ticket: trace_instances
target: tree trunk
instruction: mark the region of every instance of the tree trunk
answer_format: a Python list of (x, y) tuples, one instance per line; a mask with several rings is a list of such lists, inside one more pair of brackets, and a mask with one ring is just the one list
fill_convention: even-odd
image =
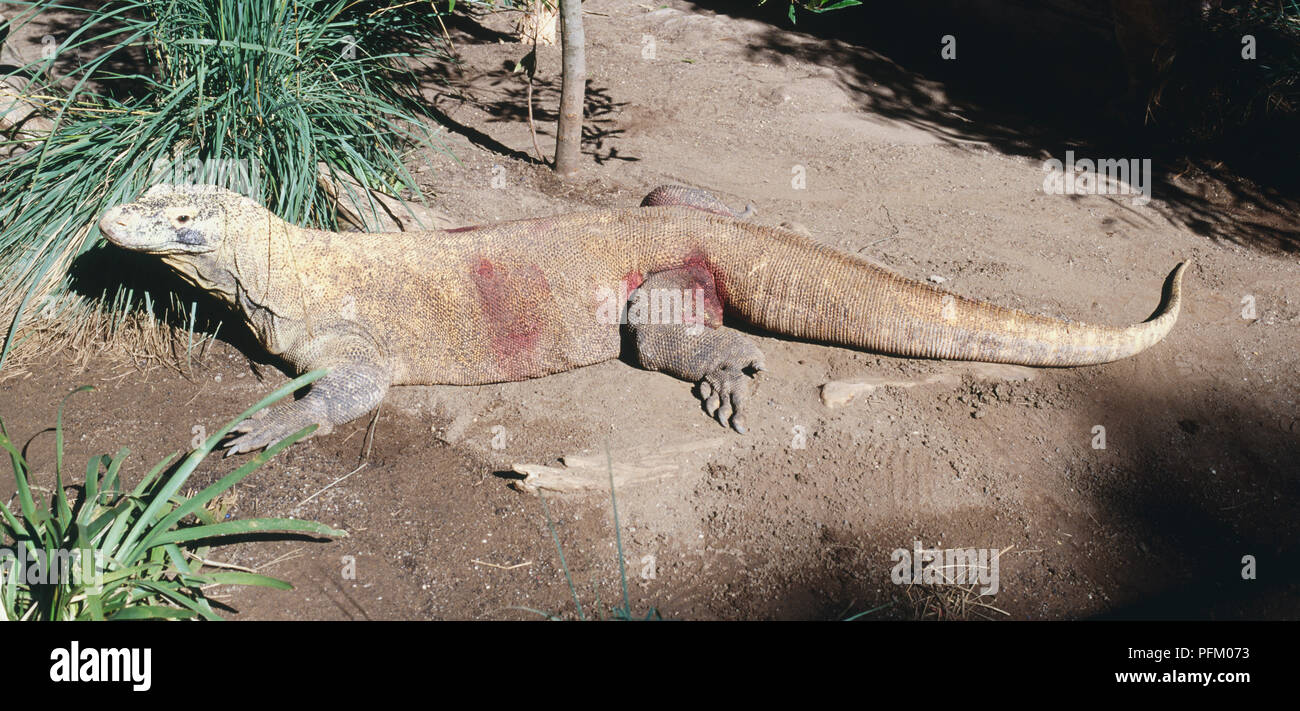
[(583, 110), (585, 93), (585, 41), (582, 20), (581, 0), (560, 0), (562, 56), (562, 87), (557, 135), (555, 169), (560, 176), (573, 176), (579, 169)]

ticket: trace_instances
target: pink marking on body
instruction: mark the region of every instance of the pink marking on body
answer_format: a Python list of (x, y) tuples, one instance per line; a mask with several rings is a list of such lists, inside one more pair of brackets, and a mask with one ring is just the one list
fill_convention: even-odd
[(630, 271), (623, 277), (622, 281), (626, 288), (626, 292), (630, 292), (640, 287), (644, 280), (643, 275), (637, 271)]
[(546, 328), (552, 298), (548, 281), (537, 265), (529, 264), (513, 270), (480, 257), (473, 265), (469, 273), (478, 293), (493, 356), (502, 375), (508, 379), (520, 379), (537, 374), (541, 359), (538, 348)]
[(717, 268), (705, 253), (697, 249), (688, 253), (682, 265), (692, 274), (692, 281), (705, 289), (706, 303), (711, 310), (716, 309), (716, 313), (721, 314), (727, 299), (724, 285)]
[(480, 229), (483, 225), (473, 225), (471, 226), (466, 226), (448, 229), (444, 231), (448, 233), (457, 233), (470, 231)]

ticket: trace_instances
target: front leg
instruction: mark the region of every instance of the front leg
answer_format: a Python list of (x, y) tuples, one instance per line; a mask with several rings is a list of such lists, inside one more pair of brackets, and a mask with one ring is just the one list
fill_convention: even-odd
[(236, 426), (233, 431), (242, 435), (226, 443), (227, 455), (249, 452), (272, 445), (290, 435), (312, 424), (319, 425), (314, 435), (328, 434), (336, 426), (360, 417), (377, 407), (391, 383), (390, 369), (374, 362), (350, 360), (332, 366), (324, 365), (331, 371), (311, 384), (309, 392), (303, 398), (287, 405), (268, 409)]

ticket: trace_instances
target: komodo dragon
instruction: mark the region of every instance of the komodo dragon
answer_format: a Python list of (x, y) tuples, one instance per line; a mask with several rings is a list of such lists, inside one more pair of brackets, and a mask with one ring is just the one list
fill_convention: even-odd
[[(264, 448), (313, 423), (321, 435), (376, 408), (391, 384), (488, 384), (543, 376), (616, 358), (627, 327), (642, 365), (696, 383), (707, 413), (743, 434), (748, 378), (764, 368), (762, 353), (746, 335), (721, 327), (723, 313), (776, 334), (902, 356), (1053, 366), (1100, 364), (1135, 354), (1162, 340), (1178, 318), (1183, 262), (1166, 278), (1161, 305), (1148, 321), (1127, 327), (1098, 326), (1043, 317), (968, 299), (898, 275), (792, 232), (745, 221), (708, 193), (677, 187), (659, 188), (638, 208), (600, 210), (441, 231), (386, 234), (344, 234), (294, 227), (248, 198), (214, 186), (158, 185), (136, 201), (107, 210), (99, 226), (110, 241), (125, 248), (158, 255), (184, 278), (238, 307), (266, 348), (300, 371), (330, 368), (303, 398), (240, 423), (227, 454)], [(653, 317), (656, 294), (687, 294), (677, 321)]]

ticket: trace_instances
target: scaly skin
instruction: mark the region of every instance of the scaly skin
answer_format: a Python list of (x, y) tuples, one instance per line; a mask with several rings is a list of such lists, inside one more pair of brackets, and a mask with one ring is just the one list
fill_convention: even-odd
[(724, 216), (740, 218), (748, 218), (756, 215), (753, 205), (747, 205), (744, 211), (735, 211), (713, 195), (705, 191), (677, 185), (664, 185), (654, 189), (644, 197), (640, 205), (644, 207), (678, 205), (696, 208)]
[(303, 399), (240, 424), (241, 436), (228, 443), (231, 453), (258, 450), (314, 422), (320, 435), (375, 408), (391, 384), (480, 384), (536, 378), (618, 357), (626, 298), (661, 290), (689, 290), (704, 310), (690, 323), (630, 323), (644, 366), (698, 382), (708, 412), (743, 432), (744, 381), (738, 374), (761, 370), (763, 358), (749, 338), (719, 326), (722, 312), (779, 334), (895, 355), (1055, 366), (1098, 364), (1135, 354), (1160, 340), (1177, 320), (1182, 263), (1167, 278), (1162, 305), (1148, 322), (1127, 327), (1097, 326), (1042, 317), (964, 298), (891, 272), (788, 231), (745, 222), (706, 192), (661, 188), (655, 206), (594, 211), (454, 230), (387, 234), (340, 234), (294, 227), (245, 197), (211, 186), (156, 186), (135, 202), (109, 209), (99, 226), (110, 241), (125, 248), (157, 254), (183, 277), (240, 308), (265, 347), (301, 371), (330, 368)]

